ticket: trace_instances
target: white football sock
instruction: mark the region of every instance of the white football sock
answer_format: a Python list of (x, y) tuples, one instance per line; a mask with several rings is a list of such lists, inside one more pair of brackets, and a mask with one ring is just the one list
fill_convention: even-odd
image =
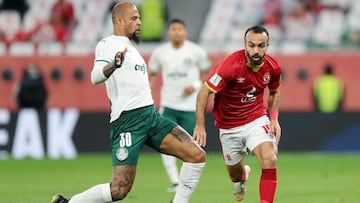
[(189, 202), (189, 200), (199, 181), (202, 172), (205, 165), (205, 161), (204, 163), (193, 163), (183, 162), (183, 164), (180, 173), (180, 180), (178, 188), (174, 198), (173, 203), (185, 203)]
[(176, 157), (164, 154), (161, 154), (161, 156), (164, 167), (171, 182), (173, 184), (179, 183), (179, 174), (176, 161), (177, 161), (177, 159)]
[(112, 200), (110, 188), (110, 183), (104, 183), (106, 184), (101, 184), (94, 186), (87, 190), (81, 193), (75, 195), (70, 199), (69, 203), (104, 203), (111, 202)]

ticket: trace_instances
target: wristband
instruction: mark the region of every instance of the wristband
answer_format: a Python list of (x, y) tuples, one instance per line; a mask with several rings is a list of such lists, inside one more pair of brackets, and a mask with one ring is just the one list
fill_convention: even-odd
[(202, 83), (202, 82), (198, 80), (196, 81), (191, 85), (195, 88), (193, 89), (199, 89), (201, 87)]
[(269, 114), (270, 120), (278, 120), (278, 113), (279, 115), (278, 111), (271, 111)]

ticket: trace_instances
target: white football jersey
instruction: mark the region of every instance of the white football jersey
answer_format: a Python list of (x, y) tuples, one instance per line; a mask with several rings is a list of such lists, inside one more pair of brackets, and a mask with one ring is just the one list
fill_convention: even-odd
[(162, 76), (163, 82), (161, 90), (161, 97), (160, 105), (174, 109), (184, 111), (195, 111), (196, 107), (196, 99), (199, 88), (191, 95), (185, 96), (183, 93), (185, 87), (197, 84), (203, 84), (200, 80), (200, 71), (205, 71), (209, 69), (211, 64), (207, 54), (205, 50), (191, 41), (186, 40), (183, 45), (183, 46), (177, 49), (172, 46), (171, 42), (167, 42), (154, 50), (149, 59), (149, 70), (152, 72), (157, 72), (162, 71)]
[[(149, 83), (146, 63), (143, 58), (127, 37), (113, 35), (103, 39), (97, 44), (96, 48), (94, 66), (92, 72), (92, 83), (98, 83), (105, 82), (107, 95), (111, 104), (110, 123), (120, 117), (122, 112), (154, 104)], [(105, 65), (113, 62), (116, 53), (125, 49), (126, 46), (127, 50), (123, 64), (121, 68), (115, 70), (112, 75), (108, 78), (105, 77), (102, 70)]]

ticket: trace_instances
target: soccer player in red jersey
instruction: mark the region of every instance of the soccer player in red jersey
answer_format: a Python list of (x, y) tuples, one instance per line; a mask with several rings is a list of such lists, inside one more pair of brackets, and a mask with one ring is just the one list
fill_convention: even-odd
[[(244, 159), (248, 149), (256, 156), (262, 169), (259, 186), (261, 203), (272, 203), (274, 200), (277, 182), (277, 163), (278, 145), (281, 135), (281, 129), (278, 120), (278, 112), (280, 96), (280, 81), (281, 69), (277, 61), (266, 53), (269, 45), (269, 35), (267, 30), (261, 26), (254, 26), (246, 30), (244, 37), (245, 41), (245, 49), (236, 51), (228, 56), (216, 65), (212, 70), (197, 96), (196, 117), (196, 124), (193, 137), (201, 146), (206, 146), (205, 114), (209, 95), (214, 93), (214, 102), (213, 113), (215, 120), (215, 125), (219, 130), (219, 136), (224, 159), (230, 178), (234, 185), (234, 195), (236, 200), (240, 201), (244, 199), (246, 188), (246, 184), (250, 171), (250, 167), (244, 164)], [(269, 90), (268, 98), (264, 100), (264, 93), (267, 87)], [(267, 106), (263, 103), (267, 100)]]

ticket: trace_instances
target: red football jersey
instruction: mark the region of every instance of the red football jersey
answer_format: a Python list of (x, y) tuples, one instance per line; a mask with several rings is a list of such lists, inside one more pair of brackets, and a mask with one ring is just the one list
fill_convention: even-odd
[(224, 59), (215, 66), (207, 78), (206, 85), (215, 92), (213, 113), (215, 120), (215, 126), (225, 129), (236, 127), (250, 122), (266, 114), (266, 109), (264, 106), (264, 91), (267, 86), (270, 89), (277, 89), (280, 84), (281, 69), (277, 61), (269, 55), (265, 55), (263, 66), (258, 71), (254, 72), (247, 64), (247, 60), (245, 54), (245, 50), (240, 50), (233, 53)]

